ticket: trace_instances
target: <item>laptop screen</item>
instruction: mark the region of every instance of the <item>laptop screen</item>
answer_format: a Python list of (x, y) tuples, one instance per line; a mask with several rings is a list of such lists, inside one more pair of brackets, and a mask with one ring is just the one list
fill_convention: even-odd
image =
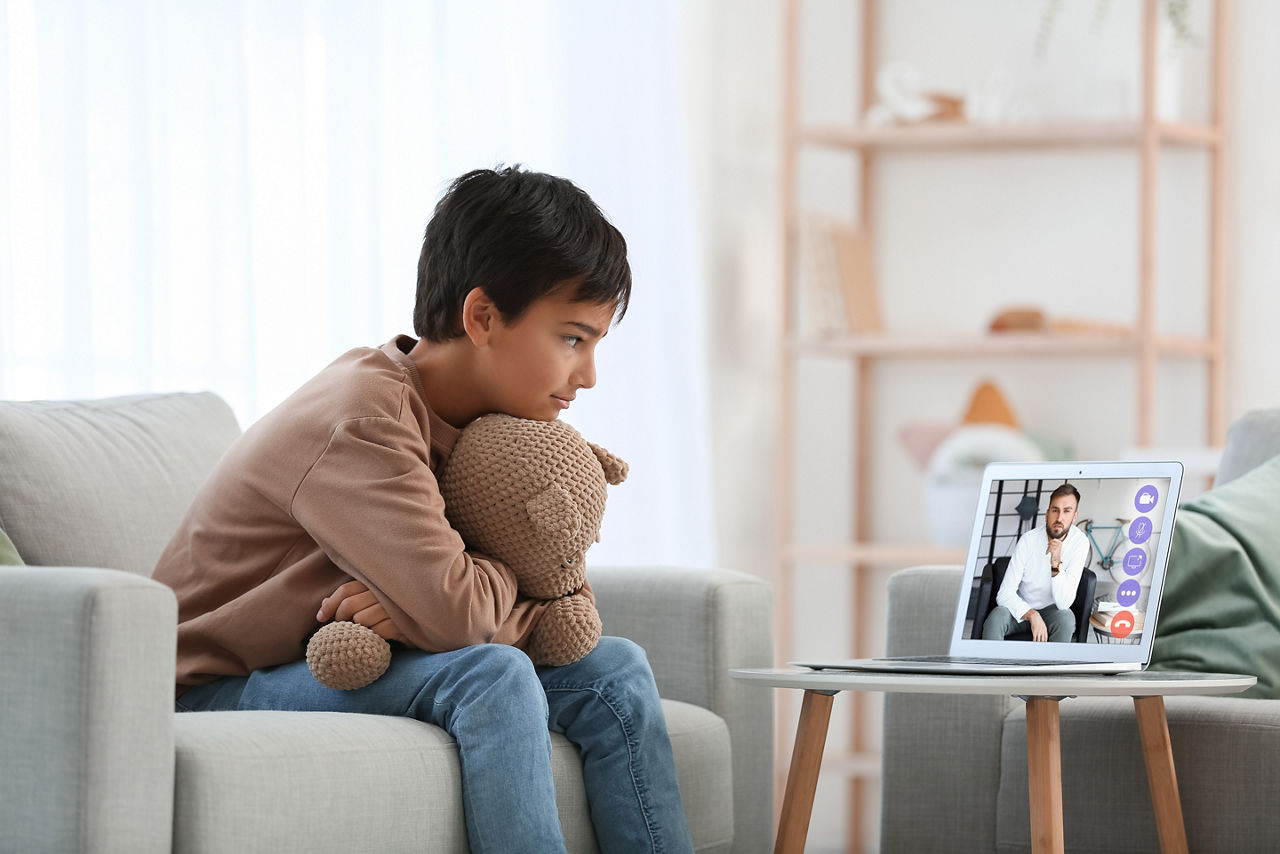
[(952, 654), (1032, 660), (1148, 661), (1181, 479), (1181, 465), (1176, 463), (1052, 463), (1048, 464), (994, 464), (987, 469), (978, 503), (951, 645)]

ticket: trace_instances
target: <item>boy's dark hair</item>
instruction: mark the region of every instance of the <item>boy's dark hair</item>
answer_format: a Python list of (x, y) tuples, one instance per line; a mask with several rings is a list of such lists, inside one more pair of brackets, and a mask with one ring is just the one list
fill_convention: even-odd
[(523, 170), (518, 166), (476, 170), (456, 178), (439, 202), (425, 232), (418, 268), (414, 324), (415, 334), (430, 341), (442, 341), (462, 335), (461, 314), (467, 293), (480, 286), (508, 322), (515, 320), (535, 301), (571, 280), (573, 300), (601, 304), (617, 302), (616, 320), (625, 314), (632, 285), (625, 240), (586, 193), (565, 178)]
[(1072, 495), (1076, 502), (1077, 509), (1080, 502), (1080, 495), (1077, 489), (1069, 483), (1064, 483), (1056, 488), (1051, 494), (1050, 499), (1050, 506), (1055, 498)]

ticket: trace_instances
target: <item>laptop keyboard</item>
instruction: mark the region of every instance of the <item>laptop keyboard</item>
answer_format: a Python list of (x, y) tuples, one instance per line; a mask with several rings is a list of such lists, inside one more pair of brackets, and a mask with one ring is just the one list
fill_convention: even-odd
[(1076, 664), (1079, 662), (1066, 660), (1056, 661), (1029, 661), (1017, 659), (998, 659), (981, 657), (962, 657), (943, 655), (923, 655), (921, 656), (897, 656), (890, 658), (875, 659), (879, 661), (894, 662), (951, 663), (967, 665), (994, 665), (1001, 666), (1005, 665), (1024, 666), (1068, 665)]

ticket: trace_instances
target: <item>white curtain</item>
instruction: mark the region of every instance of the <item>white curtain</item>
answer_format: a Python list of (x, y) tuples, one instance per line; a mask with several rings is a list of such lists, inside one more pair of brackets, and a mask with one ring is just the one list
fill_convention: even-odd
[(592, 563), (651, 562), (709, 565), (716, 560), (710, 495), (703, 299), (692, 212), (678, 0), (659, 2), (191, 2), (0, 0), (0, 399), (73, 398), (180, 389), (212, 389), (229, 401), (245, 427), (351, 346), (377, 345), (410, 328), (416, 261), (424, 223), (449, 180), (472, 168), (512, 162), (568, 177), (591, 194), (628, 239), (636, 287), (632, 309), (599, 350), (599, 386), (581, 397), (571, 417), (578, 429), (632, 463), (630, 481), (613, 490), (602, 542), (591, 552)]

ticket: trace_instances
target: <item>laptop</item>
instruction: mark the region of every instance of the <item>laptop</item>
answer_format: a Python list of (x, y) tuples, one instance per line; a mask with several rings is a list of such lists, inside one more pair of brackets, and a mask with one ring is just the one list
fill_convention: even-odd
[[(947, 655), (789, 662), (806, 668), (954, 674), (1115, 673), (1145, 669), (1150, 660), (1183, 472), (1180, 462), (1051, 462), (1047, 463), (992, 463), (985, 468), (967, 553), (965, 578), (959, 589)], [(1043, 609), (1050, 619), (1041, 618), (1043, 641), (1017, 632), (1021, 618)], [(1086, 597), (1080, 585), (1087, 587), (1086, 570), (1093, 573), (1094, 593)], [(1075, 606), (1070, 621), (1060, 612)]]

